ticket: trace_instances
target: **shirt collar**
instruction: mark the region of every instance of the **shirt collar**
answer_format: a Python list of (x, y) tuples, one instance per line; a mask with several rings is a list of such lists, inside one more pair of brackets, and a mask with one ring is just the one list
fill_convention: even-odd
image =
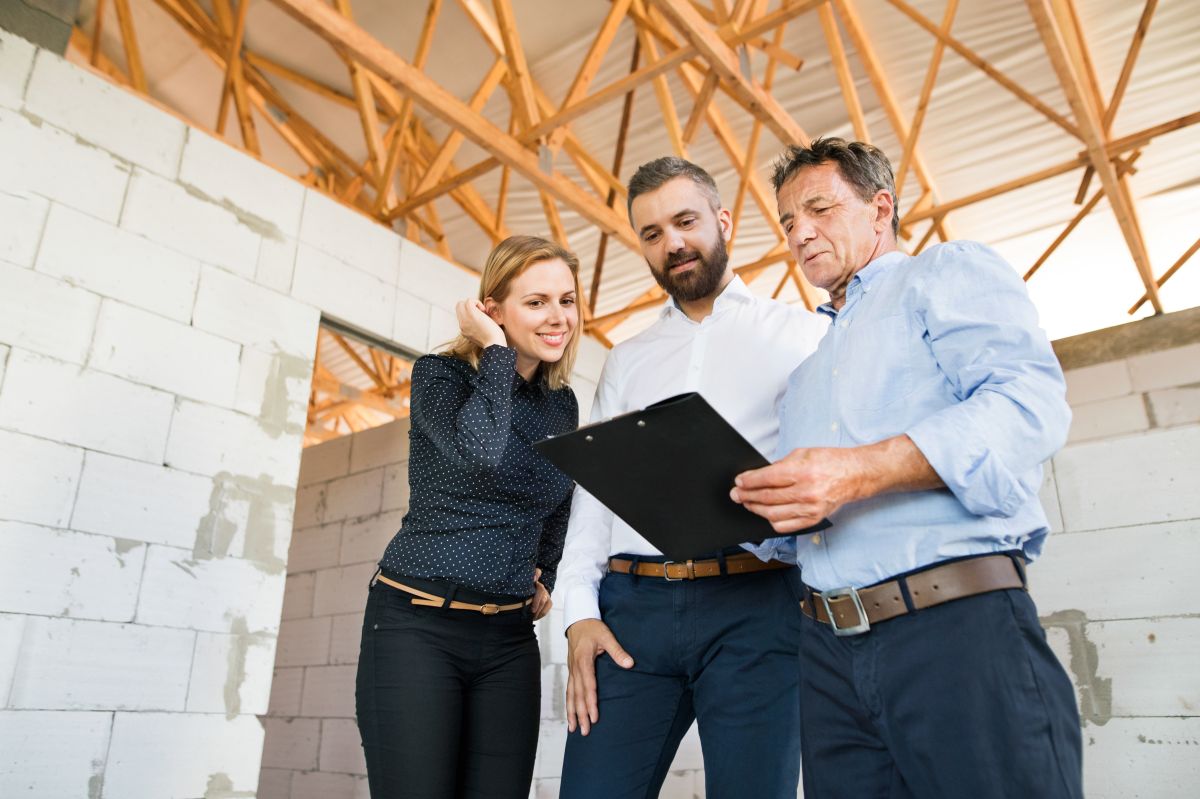
[(514, 395), (522, 391), (537, 396), (544, 395), (548, 390), (548, 384), (544, 374), (544, 370), (540, 366), (538, 370), (535, 374), (532, 381), (527, 381), (523, 376), (518, 373), (514, 373), (513, 391)]
[[(735, 274), (733, 278), (716, 298), (713, 309), (714, 315), (730, 304), (738, 303), (745, 304), (753, 301), (755, 297), (741, 277)], [(665, 318), (675, 313), (685, 318), (686, 316), (674, 298), (670, 298), (660, 311), (659, 318)]]
[[(847, 298), (860, 287), (863, 292), (869, 292), (873, 282), (892, 268), (910, 257), (901, 250), (892, 250), (874, 259), (854, 274), (847, 288)], [(820, 305), (816, 310), (832, 318), (836, 318), (838, 311), (834, 309), (831, 302)]]

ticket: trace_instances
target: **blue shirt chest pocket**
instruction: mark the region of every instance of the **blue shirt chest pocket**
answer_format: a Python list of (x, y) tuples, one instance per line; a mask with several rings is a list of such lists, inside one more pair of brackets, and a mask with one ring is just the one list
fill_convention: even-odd
[(839, 334), (842, 339), (833, 382), (840, 406), (855, 411), (876, 411), (894, 406), (909, 397), (917, 383), (920, 369), (917, 356), (924, 344), (913, 328), (913, 321), (908, 314), (901, 313), (874, 319), (853, 319)]

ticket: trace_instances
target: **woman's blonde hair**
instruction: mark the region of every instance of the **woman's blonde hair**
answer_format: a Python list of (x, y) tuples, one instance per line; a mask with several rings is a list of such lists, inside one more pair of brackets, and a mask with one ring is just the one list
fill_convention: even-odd
[[(489, 254), (481, 277), (478, 298), (481, 302), (490, 297), (499, 304), (506, 298), (514, 280), (528, 268), (537, 263), (560, 259), (566, 264), (572, 274), (577, 307), (582, 298), (579, 276), (579, 262), (574, 254), (552, 241), (535, 236), (517, 235), (503, 240)], [(579, 314), (570, 338), (565, 345), (562, 358), (552, 363), (543, 362), (542, 377), (551, 389), (559, 389), (568, 385), (582, 334), (582, 314)], [(441, 354), (459, 358), (478, 368), (482, 351), (481, 346), (459, 334)]]

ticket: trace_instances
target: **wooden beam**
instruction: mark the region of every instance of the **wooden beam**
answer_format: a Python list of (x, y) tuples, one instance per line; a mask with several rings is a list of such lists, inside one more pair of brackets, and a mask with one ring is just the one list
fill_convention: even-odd
[(704, 118), (707, 107), (718, 87), (720, 80), (720, 76), (716, 70), (710, 70), (706, 76), (699, 92), (693, 103), (692, 110), (684, 127), (681, 138), (684, 145), (689, 145), (693, 140)]
[[(142, 62), (132, 15), (128, 0), (114, 0), (114, 6), (117, 14), (126, 60), (127, 69), (133, 86), (136, 90), (144, 94), (149, 94), (148, 87)], [(99, 47), (101, 43), (97, 41), (95, 45)]]
[(96, 56), (96, 62), (92, 69), (117, 84), (122, 86), (131, 87), (128, 75), (116, 64), (104, 54), (100, 50), (79, 26), (74, 26), (69, 42), (69, 47), (74, 47), (91, 66), (92, 56)]
[[(462, 130), (452, 129), (444, 141), (417, 185), (414, 193), (421, 193), (436, 185), (444, 174), (465, 138)], [(468, 107), (475, 112), (480, 113), (506, 73), (507, 65), (503, 60), (496, 60), (472, 96)]]
[[(107, 0), (97, 0), (94, 13), (94, 19), (93, 30), (89, 40), (97, 45), (102, 41), (103, 26)], [(101, 54), (99, 46), (90, 48), (90, 53), (87, 57), (89, 64), (94, 67), (99, 67)]]
[(1129, 47), (1111, 97), (1104, 111), (1102, 122), (1106, 135), (1110, 133), (1113, 122), (1126, 90), (1157, 4), (1157, 0), (1146, 0), (1141, 16)]
[[(349, 55), (346, 59), (359, 112), (360, 121), (370, 159), (377, 181), (382, 178), (386, 163), (387, 151), (383, 142), (379, 119), (369, 77), (363, 66), (353, 57)], [(354, 22), (350, 0), (334, 0), (338, 12), (348, 21)], [(386, 193), (387, 187), (376, 182), (377, 193)]]
[[(1029, 280), (1094, 208), (1104, 196), (1104, 190), (1100, 189), (1094, 193), (1093, 197), (1080, 209), (1042, 254), (1027, 271), (1023, 277), (1025, 281)], [(1132, 166), (1141, 155), (1141, 151), (1136, 151), (1125, 161), (1120, 162), (1118, 169), (1122, 174), (1128, 171), (1133, 171)]]
[[(533, 128), (514, 136), (522, 144), (529, 144), (578, 118), (598, 108), (653, 79), (674, 69), (698, 54), (694, 47), (686, 46), (676, 49), (634, 73), (611, 83), (570, 107), (544, 119)], [(741, 32), (731, 36), (729, 41), (732, 47), (758, 37), (826, 0), (801, 0), (780, 8), (748, 24)], [(463, 170), (456, 178), (444, 181), (419, 197), (407, 199), (400, 209), (389, 212), (388, 219), (394, 219), (404, 215), (411, 206), (427, 202), (450, 191), (468, 181), (473, 180), (501, 165), (500, 158), (489, 157)], [(476, 0), (459, 0), (463, 8), (478, 7)], [(476, 21), (485, 25), (490, 16)]]
[[(666, 73), (653, 77), (652, 84), (670, 143), (675, 154), (680, 157), (687, 158), (686, 145), (683, 139), (683, 133), (671, 93)], [(656, 62), (661, 60), (657, 46), (644, 26), (638, 25), (637, 36), (640, 47), (645, 50), (649, 61)]]
[(850, 115), (856, 139), (865, 142), (871, 142), (861, 103), (832, 7), (826, 2), (817, 9), (823, 33), (839, 83), (844, 102)]
[(469, 139), (499, 160), (509, 164), (539, 189), (546, 191), (590, 222), (605, 230), (631, 249), (639, 251), (636, 239), (620, 217), (609, 208), (557, 173), (547, 175), (541, 171), (537, 157), (513, 138), (509, 136), (362, 30), (335, 13), (319, 0), (271, 0), (330, 42), (342, 48), (364, 63), (370, 66), (401, 90), (410, 94), (418, 105), (450, 126), (463, 130)]
[(972, 50), (948, 33), (940, 31), (937, 25), (923, 15), (904, 0), (886, 0), (894, 7), (918, 25), (934, 36), (959, 55), (1001, 86), (1052, 122), (1077, 138), (1081, 138), (1078, 127), (1022, 87)]
[(1108, 157), (1100, 113), (1090, 100), (1081, 75), (1083, 64), (1074, 63), (1061, 29), (1047, 0), (1027, 0), (1027, 3), (1063, 90), (1072, 109), (1086, 144), (1089, 158), (1104, 189), (1156, 313), (1161, 313), (1162, 309), (1145, 245), (1130, 202)]
[[(219, 24), (229, 39), (229, 46), (226, 58), (226, 80), (232, 92), (243, 145), (256, 155), (261, 155), (261, 148), (252, 114), (243, 73), (241, 54), (249, 0), (241, 0), (237, 21), (233, 21), (229, 0), (214, 0), (214, 9), (218, 16)], [(219, 109), (217, 133), (223, 136), (226, 111), (227, 107), (224, 83)]]
[[(903, 217), (902, 224), (909, 225), (1022, 188), (1062, 175), (1084, 166), (1088, 163), (1089, 155), (1085, 152), (1072, 159), (1005, 182), (961, 198), (922, 209), (915, 209)], [(1154, 139), (1177, 130), (1200, 123), (1200, 111), (1189, 114), (1151, 127), (1144, 130), (1109, 142), (1105, 153), (1111, 158), (1132, 149), (1146, 146)]]
[[(561, 105), (559, 110), (569, 107), (586, 96), (587, 92), (612, 44), (629, 7), (631, 0), (614, 0), (604, 21), (598, 31)], [(550, 136), (549, 145), (553, 151), (560, 147), (565, 136), (565, 128), (559, 128)]]
[[(732, 252), (740, 232), (746, 194), (751, 181), (756, 174), (757, 164), (757, 155), (763, 129), (763, 122), (755, 117), (742, 164), (739, 170), (739, 182), (732, 209), (732, 231), (728, 249)], [(764, 90), (768, 92), (772, 89), (778, 63), (773, 56), (768, 58), (762, 82)], [(786, 23), (776, 28), (774, 36), (776, 42), (782, 42), (785, 33)], [(772, 228), (771, 220), (768, 220), (768, 226)]]
[(936, 80), (945, 46), (944, 36), (949, 34), (957, 10), (958, 0), (947, 0), (942, 22), (927, 71), (918, 102), (904, 145), (902, 156), (895, 177), (895, 186), (898, 198), (902, 193), (915, 145), (923, 124)]
[[(613, 174), (619, 174), (622, 166), (626, 141), (631, 120), (631, 115), (635, 93), (632, 89), (624, 99), (613, 160)], [(589, 313), (594, 316), (597, 303), (603, 269), (607, 251), (608, 235), (601, 233), (588, 299)], [(640, 42), (635, 38), (631, 56), (630, 73), (637, 71), (640, 56)], [(616, 201), (618, 195), (614, 188), (609, 192), (606, 202), (611, 208)]]
[(734, 94), (785, 144), (807, 145), (810, 139), (799, 124), (760, 86), (742, 74), (738, 56), (714, 29), (704, 21), (695, 8), (684, 0), (652, 0), (655, 4), (679, 31), (706, 59)]
[[(1156, 280), (1155, 284), (1157, 288), (1161, 288), (1196, 252), (1200, 250), (1200, 239), (1197, 239), (1184, 253), (1161, 277)], [(1149, 293), (1143, 295), (1128, 311), (1130, 315), (1134, 314), (1149, 298)]]
[(523, 129), (527, 129), (536, 124), (540, 117), (532, 84), (532, 79), (517, 29), (515, 17), (510, 0), (493, 0), (496, 21), (504, 47), (509, 73), (509, 92)]
[[(866, 34), (854, 0), (832, 0), (839, 17), (845, 27), (893, 130), (899, 141), (906, 141), (909, 134), (907, 123), (901, 113), (900, 108), (872, 43)], [(920, 184), (937, 198), (938, 191), (920, 153), (920, 147), (913, 147), (912, 166)], [(944, 238), (951, 238), (948, 224), (943, 220), (942, 231)], [(901, 222), (907, 222), (907, 217), (903, 217)]]
[[(404, 97), (398, 115), (391, 124), (395, 132), (389, 145), (379, 185), (386, 190), (378, 192), (375, 206), (373, 212), (378, 217), (386, 206), (392, 203), (392, 189), (404, 137), (410, 123), (412, 111), (412, 101), (410, 97)], [(419, 70), (423, 70), (432, 45), (432, 40), (443, 0), (430, 0), (413, 61), (413, 66)]]

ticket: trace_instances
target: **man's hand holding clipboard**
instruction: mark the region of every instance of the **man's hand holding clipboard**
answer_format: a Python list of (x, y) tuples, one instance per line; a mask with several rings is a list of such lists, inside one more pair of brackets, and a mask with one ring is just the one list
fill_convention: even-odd
[(814, 532), (830, 526), (823, 518), (808, 526), (776, 531), (770, 522), (732, 501), (730, 491), (738, 474), (766, 468), (770, 463), (697, 393), (676, 396), (637, 411), (581, 428), (573, 432), (534, 443), (534, 447), (667, 556), (678, 560), (697, 558), (743, 542), (756, 542), (770, 537)]

